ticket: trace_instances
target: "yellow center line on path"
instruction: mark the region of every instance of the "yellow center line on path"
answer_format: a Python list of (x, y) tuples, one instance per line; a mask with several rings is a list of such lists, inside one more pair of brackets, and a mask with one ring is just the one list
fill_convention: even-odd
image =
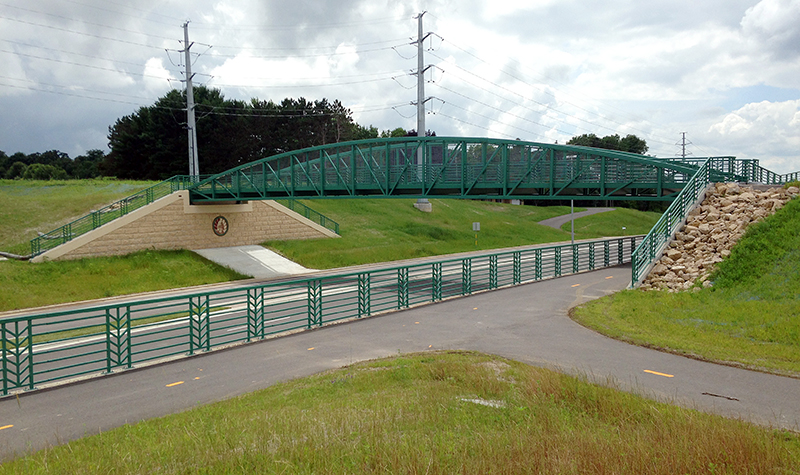
[(4, 430), (7, 429), (12, 428), (15, 426), (13, 425), (8, 425), (0, 427), (0, 430)]
[(575, 284), (571, 286), (573, 288), (578, 287), (582, 284)]
[(315, 347), (312, 347), (307, 349), (309, 350), (307, 351), (311, 351), (315, 349)]
[(607, 276), (609, 277), (606, 277), (606, 280), (612, 279), (615, 277), (611, 276)]
[(667, 374), (653, 371), (649, 370), (644, 370), (644, 372), (652, 374), (669, 378), (673, 378), (675, 376), (673, 375)]
[(178, 381), (180, 382), (170, 383), (172, 384), (167, 384), (166, 387), (172, 387), (177, 386), (185, 383), (183, 382), (185, 381)]

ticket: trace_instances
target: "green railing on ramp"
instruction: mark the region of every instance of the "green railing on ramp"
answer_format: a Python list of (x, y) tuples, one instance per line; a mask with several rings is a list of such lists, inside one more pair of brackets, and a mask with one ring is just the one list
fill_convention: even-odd
[(339, 223), (318, 212), (298, 201), (293, 199), (282, 199), (277, 201), (278, 203), (285, 206), (291, 210), (312, 221), (332, 231), (338, 235), (339, 233)]
[[(651, 266), (659, 257), (671, 240), (673, 235), (682, 226), (691, 210), (711, 183), (725, 181), (741, 181), (777, 185), (788, 183), (800, 179), (800, 171), (782, 175), (775, 173), (760, 166), (757, 160), (737, 160), (723, 161), (713, 158), (695, 162), (699, 165), (698, 171), (685, 186), (633, 254), (632, 259), (632, 277), (631, 286), (635, 287), (644, 279)], [(693, 160), (677, 159), (688, 164)]]
[(178, 191), (188, 189), (189, 186), (206, 178), (202, 176), (195, 177), (189, 176), (176, 176), (145, 189), (135, 194), (117, 201), (96, 211), (92, 212), (48, 233), (43, 233), (30, 241), (31, 247), (31, 257), (36, 256), (100, 227), (131, 212), (148, 205), (159, 199)]
[(650, 266), (659, 256), (671, 239), (673, 235), (683, 224), (689, 212), (701, 197), (710, 183), (711, 173), (710, 160), (707, 160), (678, 195), (667, 210), (661, 217), (634, 252), (631, 260), (632, 264), (632, 279), (631, 286), (636, 286), (644, 277)]

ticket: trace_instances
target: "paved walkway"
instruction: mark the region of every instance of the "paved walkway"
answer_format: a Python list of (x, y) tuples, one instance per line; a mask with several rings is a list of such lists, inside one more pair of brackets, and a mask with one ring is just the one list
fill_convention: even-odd
[(241, 274), (260, 279), (278, 277), (288, 275), (295, 275), (308, 273), (315, 270), (308, 269), (272, 251), (257, 245), (222, 248), (217, 248), (198, 250), (194, 252), (218, 264), (236, 271)]
[(566, 314), (569, 307), (625, 288), (630, 280), (630, 267), (622, 266), (462, 298), (305, 332), (137, 370), (128, 371), (67, 386), (0, 400), (0, 427), (9, 427), (0, 431), (0, 459), (118, 427), (122, 425), (172, 413), (264, 388), (285, 380), (302, 377), (360, 361), (404, 353), (444, 349), (474, 350), (501, 355), (520, 361), (583, 375), (599, 382), (701, 410), (797, 430), (800, 426), (800, 380), (711, 364), (621, 343), (597, 334), (574, 323)]
[(560, 230), (563, 225), (567, 223), (572, 219), (576, 219), (596, 214), (615, 210), (615, 208), (590, 208), (585, 211), (563, 215), (541, 221), (537, 223)]

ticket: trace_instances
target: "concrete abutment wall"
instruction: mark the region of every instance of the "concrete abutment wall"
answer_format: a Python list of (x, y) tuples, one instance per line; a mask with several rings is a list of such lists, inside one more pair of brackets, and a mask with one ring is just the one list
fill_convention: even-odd
[(338, 236), (333, 232), (273, 201), (254, 201), (238, 204), (192, 205), (189, 201), (189, 192), (184, 190), (176, 192), (36, 257), (33, 262), (52, 260), (76, 259), (88, 257), (122, 255), (148, 249), (168, 250), (181, 249), (191, 250), (259, 244), (269, 240), (309, 239)]

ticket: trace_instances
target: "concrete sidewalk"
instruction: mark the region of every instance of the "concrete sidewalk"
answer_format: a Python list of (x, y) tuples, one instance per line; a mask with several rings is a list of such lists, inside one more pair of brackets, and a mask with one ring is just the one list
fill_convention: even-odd
[(253, 245), (232, 247), (197, 250), (193, 252), (218, 264), (231, 269), (241, 274), (260, 279), (266, 279), (289, 275), (303, 274), (315, 271), (314, 269), (308, 269), (276, 253), (261, 246)]

